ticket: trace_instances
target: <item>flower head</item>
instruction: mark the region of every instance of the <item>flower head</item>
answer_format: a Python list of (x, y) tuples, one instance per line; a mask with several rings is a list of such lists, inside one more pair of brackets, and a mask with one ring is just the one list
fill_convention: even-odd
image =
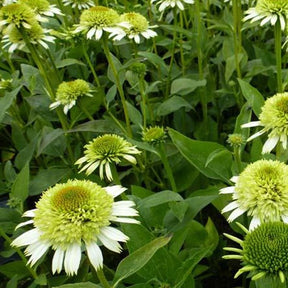
[(237, 254), (223, 256), (224, 259), (240, 259), (242, 263), (243, 267), (236, 273), (235, 278), (245, 272), (250, 272), (253, 281), (265, 277), (269, 277), (278, 278), (283, 284), (285, 281), (285, 275), (288, 271), (288, 225), (282, 222), (270, 222), (268, 223), (263, 223), (254, 230), (249, 232), (241, 225), (247, 234), (243, 240), (228, 234), (223, 235), (241, 245), (241, 249), (230, 247), (225, 247), (224, 250), (236, 253)]
[[(18, 3), (22, 5), (23, 4), (27, 5), (28, 6), (34, 11), (37, 16), (37, 19), (38, 21), (47, 22), (45, 16), (52, 17), (56, 14), (59, 15), (63, 15), (60, 10), (55, 6), (57, 5), (50, 5), (49, 1), (45, 0), (18, 0)], [(44, 15), (44, 19), (43, 17)]]
[(147, 39), (157, 36), (156, 32), (150, 29), (155, 27), (157, 26), (149, 26), (149, 23), (145, 17), (138, 13), (132, 12), (128, 12), (130, 13), (125, 13), (120, 16), (120, 21), (123, 23), (128, 23), (128, 27), (123, 29), (125, 33), (120, 32), (122, 33), (117, 34), (117, 30), (115, 33), (110, 34), (110, 38), (111, 37), (115, 40), (120, 40), (126, 35), (127, 35), (129, 39), (133, 39), (138, 45), (140, 42), (140, 35)]
[(81, 250), (84, 246), (87, 252), (87, 255), (91, 263), (96, 270), (103, 266), (103, 257), (100, 249), (98, 245), (101, 243), (110, 250), (118, 253), (122, 250), (119, 242), (126, 242), (129, 238), (119, 230), (110, 226), (111, 222), (138, 223), (135, 219), (129, 217), (138, 215), (137, 211), (132, 207), (135, 205), (133, 201), (121, 201), (115, 202), (114, 198), (123, 193), (126, 189), (120, 186), (116, 186), (102, 187), (90, 181), (80, 180), (70, 180), (66, 183), (62, 184), (58, 184), (44, 192), (41, 198), (36, 205), (36, 209), (25, 212), (23, 216), (31, 219), (18, 225), (19, 227), (33, 223), (34, 228), (26, 232), (18, 237), (12, 242), (12, 246), (17, 247), (27, 246), (25, 254), (30, 257), (28, 264), (33, 265), (51, 248), (55, 251), (52, 262), (52, 273), (59, 272), (63, 269), (63, 261), (65, 270), (68, 275), (77, 274), (81, 258)]
[(51, 108), (49, 109), (54, 109), (61, 105), (65, 106), (64, 107), (64, 113), (67, 114), (70, 108), (71, 109), (76, 103), (76, 101), (79, 97), (86, 96), (92, 97), (92, 93), (91, 95), (92, 90), (90, 88), (89, 83), (81, 79), (75, 79), (77, 80), (67, 82), (63, 82), (59, 85), (57, 90), (56, 93), (56, 101), (52, 103), (49, 107)]
[(159, 143), (165, 141), (166, 135), (164, 128), (159, 126), (152, 126), (150, 127), (145, 129), (142, 133), (142, 140), (145, 142), (154, 143), (152, 144)]
[(271, 97), (266, 100), (261, 113), (259, 116), (259, 121), (255, 121), (242, 125), (242, 128), (247, 128), (251, 127), (264, 126), (264, 128), (247, 139), (249, 141), (261, 135), (266, 132), (269, 132), (268, 139), (265, 143), (263, 147), (262, 153), (270, 153), (280, 140), (284, 149), (288, 148), (287, 147), (288, 125), (287, 119), (288, 115), (288, 93), (287, 92), (283, 93), (279, 93)]
[(232, 134), (228, 135), (228, 137), (227, 142), (233, 147), (239, 147), (244, 144), (245, 144), (245, 137), (244, 139), (243, 135), (235, 133), (236, 134)]
[(161, 12), (165, 10), (165, 9), (169, 7), (172, 8), (176, 7), (180, 9), (180, 10), (184, 10), (184, 6), (183, 3), (192, 4), (194, 4), (194, 0), (159, 0), (161, 1), (156, 0), (152, 0), (151, 3), (155, 3), (153, 2), (157, 1), (156, 5), (160, 5), (159, 7), (159, 11)]
[(89, 162), (79, 171), (81, 172), (85, 170), (87, 175), (91, 174), (93, 171), (99, 167), (100, 178), (104, 179), (104, 170), (108, 180), (112, 181), (113, 179), (110, 166), (113, 163), (117, 164), (121, 162), (121, 158), (125, 159), (129, 162), (136, 164), (136, 160), (133, 155), (141, 153), (137, 148), (118, 135), (112, 134), (105, 134), (94, 139), (87, 144), (84, 152), (85, 156), (77, 160), (75, 164), (81, 165), (85, 162)]
[(118, 13), (114, 10), (107, 7), (101, 6), (95, 6), (83, 11), (80, 17), (80, 23), (76, 26), (75, 33), (82, 32), (87, 33), (87, 39), (91, 39), (93, 36), (97, 41), (102, 37), (103, 31), (111, 32), (118, 34), (124, 33), (122, 29), (118, 26), (121, 25), (120, 21), (120, 17)]
[(64, 7), (65, 6), (69, 6), (70, 4), (72, 8), (76, 8), (76, 6), (79, 10), (86, 9), (90, 8), (90, 7), (95, 5), (95, 3), (91, 0), (63, 0)]
[(250, 20), (253, 22), (261, 20), (260, 25), (261, 26), (269, 22), (274, 26), (277, 21), (280, 21), (281, 29), (284, 30), (286, 25), (287, 18), (288, 12), (288, 2), (285, 0), (258, 0), (256, 7), (249, 8), (246, 12), (247, 16), (245, 16), (243, 20), (245, 21)]
[(8, 30), (15, 26), (19, 28), (23, 27), (27, 29), (30, 29), (33, 24), (37, 24), (36, 14), (34, 12), (28, 5), (16, 3), (14, 3), (4, 6), (0, 9), (0, 30), (2, 30), (6, 25)]
[[(8, 48), (8, 53), (12, 53), (17, 49), (21, 50), (22, 49), (26, 46), (26, 44), (22, 34), (21, 33), (17, 28), (13, 26), (9, 29), (5, 29), (3, 32), (4, 35), (2, 40), (3, 46), (3, 48)], [(53, 36), (45, 35), (50, 32), (50, 30), (44, 29), (37, 23), (33, 23), (30, 27), (31, 28), (26, 30), (27, 37), (29, 38), (30, 43), (34, 44), (38, 44), (42, 46), (46, 49), (48, 49), (49, 48), (46, 42), (48, 42), (53, 43), (55, 38)]]
[(254, 229), (260, 222), (275, 221), (281, 221), (288, 222), (288, 166), (282, 162), (270, 160), (259, 160), (247, 166), (241, 174), (237, 177), (233, 177), (231, 180), (235, 182), (235, 186), (227, 187), (220, 190), (222, 194), (232, 193), (233, 202), (229, 203), (222, 211), (222, 213), (232, 211), (227, 221), (232, 221), (246, 212), (253, 217), (252, 218), (249, 229)]

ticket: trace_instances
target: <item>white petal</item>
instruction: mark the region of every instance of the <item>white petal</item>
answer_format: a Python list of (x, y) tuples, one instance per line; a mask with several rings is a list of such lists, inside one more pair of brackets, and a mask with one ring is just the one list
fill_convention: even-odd
[(138, 216), (138, 211), (132, 208), (129, 208), (115, 207), (113, 205), (112, 210), (112, 215), (115, 216)]
[(288, 135), (282, 134), (280, 138), (280, 140), (282, 143), (283, 150), (284, 148), (286, 151), (287, 147), (287, 136)]
[(239, 176), (234, 176), (232, 177), (231, 177), (230, 181), (235, 182), (233, 183), (237, 183), (237, 182), (239, 178)]
[(259, 131), (248, 138), (247, 141), (248, 142), (252, 140), (265, 133), (266, 131), (267, 130), (263, 129)]
[(95, 269), (97, 271), (98, 269), (103, 267), (103, 256), (101, 251), (99, 247), (96, 243), (92, 242), (90, 244), (86, 243), (86, 248), (88, 257), (92, 265)]
[(279, 137), (277, 136), (269, 138), (268, 138), (264, 144), (262, 150), (262, 154), (269, 153), (272, 151), (277, 144), (279, 140)]
[(276, 14), (274, 14), (271, 19), (271, 24), (274, 25), (276, 24), (274, 23), (276, 23), (278, 19), (278, 15)]
[(235, 186), (230, 186), (228, 187), (227, 187), (220, 189), (220, 194), (231, 194), (235, 192)]
[[(94, 172), (95, 168), (96, 170), (100, 163), (99, 161), (98, 161), (96, 162), (91, 164), (91, 162), (88, 168), (87, 169), (86, 174), (89, 175), (93, 172)], [(83, 169), (84, 171), (86, 168), (84, 170), (84, 166)], [(82, 172), (82, 169), (81, 170)]]
[(117, 253), (120, 253), (122, 249), (121, 248), (120, 244), (116, 241), (108, 238), (104, 235), (101, 232), (98, 236), (99, 239), (106, 248)]
[(242, 125), (241, 124), (241, 128), (247, 128), (254, 127), (263, 126), (260, 121), (251, 121), (253, 122), (246, 123)]
[(288, 223), (288, 216), (282, 215), (281, 217), (284, 223)]
[(13, 246), (19, 247), (29, 245), (34, 243), (38, 241), (39, 241), (40, 234), (38, 229), (36, 228), (33, 229), (28, 231), (24, 233), (15, 239), (11, 244)]
[(286, 27), (285, 23), (285, 19), (282, 14), (280, 15), (279, 16), (281, 29), (284, 31), (285, 29), (285, 25)]
[(105, 172), (106, 176), (109, 181), (113, 181), (113, 179), (111, 170), (109, 162), (108, 161), (105, 165)]
[(21, 227), (34, 223), (34, 220), (29, 220), (25, 222), (23, 222), (21, 223), (16, 226), (15, 230)]
[(112, 227), (103, 227), (100, 232), (103, 235), (108, 238), (112, 240), (123, 242), (125, 242), (129, 240), (129, 237), (124, 234), (124, 233), (117, 229)]
[(87, 33), (87, 38), (90, 39), (93, 37), (96, 32), (97, 29), (94, 27), (90, 29)]
[(136, 224), (140, 224), (140, 221), (137, 220), (133, 218), (121, 217), (112, 217), (114, 218), (110, 218), (109, 220), (115, 222), (125, 223)]
[(44, 255), (49, 248), (51, 246), (49, 242), (45, 241), (39, 241), (35, 243), (28, 246), (25, 251), (25, 254), (31, 256), (27, 263), (28, 264), (29, 264), (32, 266)]
[(49, 105), (49, 108), (52, 110), (56, 108), (61, 105), (61, 102), (59, 101), (55, 101), (57, 102), (53, 102), (53, 103)]
[(30, 210), (27, 210), (27, 211), (23, 213), (22, 217), (29, 217), (33, 218), (35, 215), (35, 211), (38, 209), (34, 209)]
[(227, 205), (222, 209), (222, 213), (226, 213), (227, 212), (235, 209), (239, 207), (239, 204), (235, 201), (232, 202)]
[(231, 222), (237, 218), (241, 215), (245, 213), (246, 211), (242, 209), (238, 208), (237, 209), (233, 211), (230, 215), (227, 220), (229, 222)]
[(115, 198), (127, 190), (127, 188), (123, 187), (120, 185), (112, 185), (114, 186), (110, 186), (104, 187), (104, 188), (108, 194), (112, 196), (114, 198)]
[(260, 225), (260, 219), (258, 217), (254, 216), (253, 217), (250, 223), (249, 227), (249, 231), (251, 231), (255, 229), (256, 227)]
[(133, 156), (126, 154), (124, 154), (123, 157), (125, 159), (129, 162), (133, 163), (134, 164), (138, 163), (137, 162), (136, 158)]
[(71, 244), (66, 251), (65, 256), (64, 264), (65, 272), (69, 275), (76, 275), (78, 270), (81, 258), (81, 245), (74, 243), (75, 244)]
[(99, 30), (97, 27), (95, 35), (95, 39), (98, 40), (102, 37), (103, 31), (101, 28)]
[(133, 201), (125, 200), (121, 200), (123, 201), (118, 201), (113, 203), (113, 207), (126, 208), (134, 207), (136, 205)]
[(62, 269), (63, 265), (64, 255), (64, 250), (57, 248), (54, 254), (52, 261), (52, 273), (55, 274), (55, 272), (60, 273)]
[(86, 156), (84, 156), (80, 158), (73, 164), (78, 165), (83, 164), (83, 163), (87, 161), (87, 160)]

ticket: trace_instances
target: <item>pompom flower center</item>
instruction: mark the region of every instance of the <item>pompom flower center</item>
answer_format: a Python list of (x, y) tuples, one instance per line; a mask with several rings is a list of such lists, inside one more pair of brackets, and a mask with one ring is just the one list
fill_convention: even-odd
[(258, 10), (262, 10), (268, 12), (277, 13), (281, 12), (286, 13), (288, 12), (288, 4), (286, 0), (259, 0), (256, 7), (260, 9)]
[(135, 33), (139, 33), (143, 32), (147, 30), (149, 25), (147, 20), (145, 17), (138, 13), (130, 12), (132, 13), (126, 13), (122, 15), (121, 16), (121, 21), (126, 22), (127, 22), (131, 25), (130, 30)]
[(63, 184), (58, 184), (52, 188), (48, 189), (36, 205), (37, 209), (35, 213), (34, 224), (40, 231), (42, 240), (48, 240), (55, 249), (60, 248), (64, 249), (72, 243), (81, 243), (82, 240), (87, 242), (96, 241), (101, 228), (109, 225), (112, 213), (113, 197), (108, 194), (103, 188), (92, 182), (88, 181), (73, 180)]
[(48, 11), (50, 9), (50, 5), (48, 1), (44, 0), (20, 0), (19, 3), (28, 5), (31, 8), (37, 13), (40, 13)]
[(273, 274), (277, 274), (280, 270), (284, 272), (288, 270), (288, 225), (281, 222), (275, 222), (273, 223), (264, 223), (251, 232), (247, 234), (243, 243), (243, 260), (249, 264), (251, 264), (266, 272), (266, 271)]

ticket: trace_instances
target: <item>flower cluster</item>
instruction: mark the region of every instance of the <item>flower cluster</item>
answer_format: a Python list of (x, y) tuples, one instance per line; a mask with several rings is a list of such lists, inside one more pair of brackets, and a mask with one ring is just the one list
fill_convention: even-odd
[(19, 224), (17, 228), (27, 225), (33, 225), (33, 228), (24, 233), (18, 237), (12, 242), (12, 246), (17, 247), (27, 246), (24, 254), (31, 257), (27, 263), (33, 266), (50, 248), (55, 251), (52, 261), (52, 273), (60, 273), (63, 268), (68, 275), (73, 275), (77, 273), (80, 264), (82, 248), (85, 248), (88, 257), (93, 267), (97, 270), (102, 268), (103, 264), (103, 258), (102, 253), (99, 247), (101, 243), (108, 249), (117, 253), (121, 252), (121, 247), (119, 242), (126, 242), (129, 238), (118, 229), (111, 226), (111, 222), (138, 223), (138, 221), (130, 217), (138, 216), (138, 212), (133, 207), (135, 206), (134, 202), (128, 200), (115, 202), (115, 198), (119, 195), (123, 193), (126, 189), (120, 186), (114, 186), (102, 187), (90, 181), (80, 180), (70, 180), (66, 183), (58, 184), (44, 192), (41, 198), (36, 204), (36, 209), (26, 211), (23, 216), (31, 219), (23, 223)]

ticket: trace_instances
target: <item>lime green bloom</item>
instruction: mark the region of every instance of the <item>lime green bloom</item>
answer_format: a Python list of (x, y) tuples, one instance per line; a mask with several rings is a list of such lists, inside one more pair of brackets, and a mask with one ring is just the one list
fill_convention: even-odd
[(231, 179), (236, 185), (220, 189), (220, 194), (232, 194), (233, 201), (226, 206), (221, 212), (224, 213), (232, 211), (227, 221), (232, 221), (246, 212), (253, 217), (252, 218), (249, 229), (253, 229), (262, 222), (277, 221), (281, 221), (288, 222), (288, 166), (282, 162), (270, 160), (260, 160), (248, 165), (240, 175)]
[(285, 275), (288, 271), (288, 225), (282, 222), (269, 222), (267, 223), (263, 223), (254, 230), (249, 232), (243, 226), (239, 224), (246, 234), (243, 240), (228, 234), (224, 234), (226, 237), (239, 244), (242, 248), (227, 247), (223, 249), (236, 254), (226, 255), (222, 257), (225, 259), (240, 259), (243, 267), (235, 274), (235, 278), (245, 272), (249, 272), (253, 281), (265, 277), (269, 277), (278, 278), (283, 284), (285, 281)]
[(145, 129), (142, 133), (142, 140), (145, 142), (153, 143), (157, 143), (164, 142), (166, 137), (166, 134), (164, 128), (159, 126), (152, 126), (150, 127)]
[(69, 110), (70, 109), (76, 104), (76, 100), (80, 97), (85, 96), (93, 97), (92, 93), (91, 95), (92, 90), (90, 88), (89, 83), (81, 79), (75, 79), (77, 80), (67, 82), (63, 82), (59, 85), (57, 90), (56, 93), (56, 101), (52, 103), (49, 107), (51, 108), (49, 109), (54, 109), (61, 105), (65, 106), (64, 107), (64, 113), (67, 114)]
[(244, 139), (243, 135), (235, 133), (236, 134), (232, 134), (228, 135), (228, 137), (227, 142), (233, 147), (239, 147), (244, 144), (245, 144), (245, 137)]
[(280, 21), (281, 29), (285, 30), (288, 12), (288, 4), (287, 0), (258, 0), (256, 7), (249, 8), (246, 12), (247, 16), (244, 17), (243, 21), (251, 20), (251, 22), (255, 22), (261, 20), (260, 25), (261, 26), (262, 26), (267, 23), (270, 22), (270, 24), (274, 26), (277, 21)]
[(100, 178), (104, 179), (104, 170), (108, 180), (111, 181), (113, 180), (112, 174), (110, 166), (113, 163), (117, 164), (121, 162), (121, 158), (122, 158), (133, 164), (136, 164), (136, 159), (133, 155), (141, 153), (137, 148), (123, 138), (117, 135), (113, 134), (105, 134), (94, 139), (87, 144), (84, 152), (85, 156), (77, 160), (75, 164), (81, 166), (85, 162), (89, 162), (79, 171), (81, 172), (85, 170), (87, 175), (91, 174), (93, 171), (99, 167)]
[(249, 141), (269, 131), (268, 138), (263, 147), (262, 153), (270, 153), (280, 140), (284, 149), (288, 148), (287, 147), (288, 124), (287, 120), (288, 114), (288, 92), (279, 93), (271, 97), (266, 100), (261, 113), (259, 116), (259, 121), (253, 121), (248, 123), (241, 126), (243, 128), (247, 128), (261, 126), (265, 126), (261, 130), (253, 135), (246, 140)]
[(32, 224), (34, 227), (18, 237), (10, 244), (15, 247), (27, 246), (25, 254), (30, 257), (28, 263), (32, 266), (51, 248), (55, 251), (52, 262), (52, 270), (53, 274), (56, 272), (60, 273), (64, 265), (65, 272), (69, 275), (77, 274), (81, 258), (81, 249), (85, 248), (88, 257), (93, 267), (97, 270), (103, 266), (103, 256), (98, 244), (102, 243), (108, 249), (117, 253), (121, 252), (121, 245), (117, 242), (126, 242), (129, 238), (118, 229), (111, 227), (111, 222), (138, 223), (138, 221), (128, 217), (138, 216), (137, 211), (132, 207), (136, 205), (131, 201), (120, 201), (116, 202), (113, 200), (127, 189), (120, 186), (116, 186), (102, 187), (90, 181), (80, 180), (70, 180), (66, 183), (62, 184), (58, 184), (44, 192), (41, 198), (36, 204), (36, 209), (30, 210), (24, 213), (23, 217), (28, 217), (32, 219), (20, 224), (17, 228), (27, 225)]

